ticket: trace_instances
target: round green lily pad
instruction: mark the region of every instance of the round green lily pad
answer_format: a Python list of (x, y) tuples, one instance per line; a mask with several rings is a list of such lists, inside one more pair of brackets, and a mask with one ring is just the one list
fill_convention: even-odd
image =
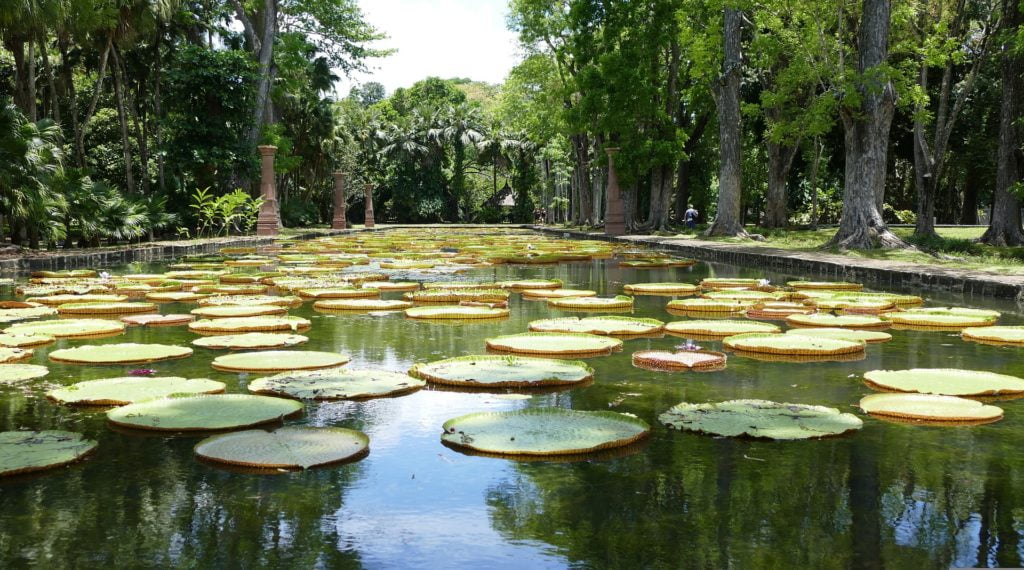
[(258, 379), (249, 383), (248, 388), (251, 392), (265, 394), (285, 396), (301, 399), (325, 400), (358, 399), (392, 396), (417, 390), (425, 386), (426, 382), (403, 373), (381, 370), (332, 368), (325, 370), (315, 370), (300, 372), (288, 372)]
[(629, 296), (620, 295), (612, 298), (605, 298), (593, 296), (581, 297), (557, 298), (548, 300), (548, 305), (552, 307), (574, 309), (627, 309), (633, 307), (633, 298)]
[(665, 325), (666, 332), (685, 336), (690, 335), (714, 337), (724, 337), (750, 333), (777, 333), (782, 329), (771, 323), (735, 320), (688, 320), (671, 322)]
[(859, 406), (863, 411), (872, 415), (909, 420), (919, 420), (931, 422), (974, 423), (986, 423), (996, 421), (1003, 417), (1003, 410), (996, 406), (984, 404), (974, 400), (952, 396), (925, 394), (907, 394), (883, 393), (868, 395), (861, 399)]
[(39, 365), (14, 363), (15, 364), (0, 364), (0, 385), (14, 383), (42, 377), (47, 375), (49, 371), (47, 367)]
[(275, 315), (283, 315), (287, 313), (288, 308), (275, 305), (228, 305), (224, 306), (211, 306), (201, 307), (191, 310), (190, 313), (200, 317), (213, 319), (215, 318), (248, 317)]
[(1000, 316), (999, 312), (979, 309), (957, 308), (913, 308), (901, 311), (885, 313), (885, 318), (896, 324), (926, 327), (953, 328), (977, 327), (990, 325), (996, 322)]
[(133, 364), (189, 357), (193, 352), (192, 348), (178, 346), (157, 344), (116, 343), (103, 345), (88, 345), (56, 350), (49, 353), (49, 358), (55, 362), (83, 364)]
[(298, 290), (299, 296), (320, 299), (335, 299), (358, 298), (374, 298), (379, 296), (379, 290), (353, 287), (328, 287), (326, 288), (304, 288)]
[(523, 298), (543, 298), (547, 299), (554, 298), (583, 297), (596, 296), (597, 292), (592, 290), (570, 289), (528, 289), (521, 292)]
[(65, 320), (48, 320), (14, 324), (3, 330), (6, 334), (40, 334), (58, 338), (74, 338), (114, 334), (124, 332), (125, 324), (114, 320), (92, 319), (67, 319)]
[(715, 351), (695, 350), (670, 351), (658, 350), (646, 350), (637, 352), (632, 355), (632, 362), (634, 366), (647, 369), (660, 370), (719, 369), (723, 368), (727, 361), (727, 354)]
[(623, 286), (625, 292), (631, 294), (664, 295), (686, 295), (696, 293), (700, 291), (700, 286), (688, 283), (668, 282), (661, 282), (659, 283), (641, 283), (627, 284)]
[(700, 283), (702, 287), (719, 289), (722, 288), (750, 288), (757, 287), (761, 284), (761, 280), (756, 278), (705, 278)]
[(288, 347), (308, 342), (308, 337), (301, 335), (282, 333), (265, 333), (255, 332), (232, 335), (221, 335), (198, 338), (192, 342), (193, 345), (212, 349), (253, 350)]
[(562, 287), (563, 283), (560, 279), (522, 279), (520, 280), (511, 280), (499, 282), (496, 284), (503, 289), (557, 289)]
[(785, 318), (786, 322), (791, 325), (805, 327), (819, 327), (860, 329), (867, 328), (884, 328), (889, 326), (888, 322), (878, 317), (867, 315), (834, 315), (826, 313), (814, 313), (810, 314), (794, 314)]
[(1013, 395), (1024, 394), (1024, 379), (1017, 377), (993, 372), (953, 369), (909, 369), (907, 370), (874, 370), (864, 373), (864, 379), (868, 385), (881, 390), (957, 396)]
[(412, 307), (404, 311), (406, 317), (414, 319), (483, 319), (508, 317), (509, 313), (508, 308), (495, 308), (476, 306), (444, 305), (439, 306)]
[(491, 454), (533, 456), (583, 454), (610, 448), (625, 446), (649, 436), (650, 428), (647, 423), (633, 416), (609, 411), (582, 411), (559, 408), (534, 408), (513, 411), (473, 413), (451, 419), (443, 424), (442, 440), (451, 445)]
[(892, 335), (882, 331), (819, 327), (813, 328), (805, 328), (791, 329), (785, 332), (791, 334), (823, 338), (828, 338), (853, 341), (861, 341), (867, 343), (876, 343), (887, 342), (892, 339)]
[(361, 284), (362, 289), (371, 289), (381, 291), (406, 292), (419, 290), (421, 287), (420, 283), (409, 281), (400, 282), (384, 281), (372, 281)]
[(214, 359), (211, 364), (217, 370), (232, 372), (252, 372), (263, 373), (328, 368), (343, 365), (350, 361), (350, 357), (341, 353), (310, 351), (264, 351), (231, 354), (220, 356)]
[(711, 403), (697, 404), (685, 402), (678, 404), (659, 416), (662, 423), (675, 428), (728, 437), (743, 436), (781, 440), (792, 440), (816, 438), (838, 435), (861, 428), (864, 422), (852, 414), (839, 412), (836, 408), (813, 405), (771, 402), (764, 400), (745, 399)]
[(389, 311), (402, 310), (413, 307), (414, 303), (410, 301), (394, 300), (368, 299), (325, 299), (316, 301), (313, 305), (314, 309), (332, 311)]
[(529, 322), (529, 330), (537, 332), (570, 332), (606, 335), (641, 335), (654, 334), (660, 332), (664, 326), (664, 322), (653, 319), (613, 316), (581, 318), (574, 317), (543, 319)]
[(0, 364), (14, 363), (29, 359), (33, 355), (34, 351), (31, 349), (7, 347), (0, 347)]
[(93, 451), (98, 444), (94, 441), (85, 439), (81, 434), (65, 431), (48, 430), (44, 431), (16, 431), (0, 432), (0, 477), (54, 468), (69, 464), (80, 459)]
[(192, 322), (188, 325), (190, 331), (205, 334), (225, 334), (249, 332), (292, 331), (304, 330), (311, 327), (311, 322), (304, 318), (293, 316), (263, 316), (259, 317), (233, 317), (213, 319), (204, 319)]
[(80, 314), (84, 315), (95, 314), (118, 314), (141, 313), (155, 312), (157, 308), (155, 304), (146, 302), (85, 302), (81, 303), (67, 303), (59, 305), (57, 309), (60, 314), (68, 314), (73, 315)]
[(986, 342), (1005, 344), (1024, 344), (1024, 326), (986, 326), (984, 327), (973, 327), (965, 328), (961, 331), (961, 335), (965, 340), (988, 341)]
[(757, 300), (721, 299), (694, 298), (690, 299), (674, 300), (669, 302), (666, 308), (670, 311), (692, 312), (699, 313), (719, 313), (740, 312), (754, 305)]
[(195, 448), (196, 455), (206, 460), (238, 466), (273, 469), (305, 469), (343, 461), (363, 454), (368, 450), (369, 439), (364, 433), (351, 429), (332, 427), (292, 427), (288, 426), (269, 432), (262, 430), (248, 430), (213, 436), (202, 440)]
[(753, 333), (727, 337), (722, 341), (725, 347), (733, 350), (780, 355), (790, 355), (819, 356), (858, 353), (864, 351), (865, 343), (861, 341), (783, 334), (771, 334)]
[(299, 413), (303, 408), (303, 404), (295, 400), (255, 395), (231, 394), (174, 396), (143, 401), (116, 408), (107, 412), (107, 418), (113, 424), (131, 428), (167, 431), (206, 431), (243, 428), (278, 421), (285, 417)]
[(770, 292), (755, 290), (716, 290), (702, 294), (703, 298), (719, 300), (728, 299), (747, 301), (757, 301), (761, 302), (782, 300), (787, 297), (787, 294), (782, 292)]
[(159, 292), (147, 293), (145, 297), (147, 301), (160, 303), (173, 302), (194, 302), (207, 297), (206, 295), (185, 291), (170, 291), (168, 292)]
[(608, 337), (583, 333), (541, 333), (526, 333), (507, 335), (486, 339), (486, 346), (490, 349), (505, 352), (545, 355), (592, 355), (607, 354), (613, 351), (621, 349), (623, 344), (621, 340)]
[(29, 307), (6, 308), (0, 309), (0, 322), (13, 322), (22, 320), (33, 319), (57, 314), (58, 312), (56, 308), (45, 306), (27, 306)]
[(124, 405), (146, 400), (181, 394), (212, 394), (225, 392), (225, 383), (203, 378), (197, 379), (189, 379), (178, 377), (118, 377), (113, 378), (85, 381), (47, 392), (48, 397), (60, 403), (76, 405)]
[(198, 301), (200, 306), (244, 305), (249, 306), (265, 305), (296, 306), (302, 304), (302, 299), (294, 296), (247, 295), (218, 295), (216, 296), (206, 297)]
[(791, 281), (786, 284), (792, 288), (801, 289), (828, 290), (858, 291), (863, 289), (863, 285), (859, 283), (849, 282), (833, 282), (811, 281)]
[(572, 385), (593, 379), (593, 369), (583, 362), (518, 356), (474, 355), (416, 364), (410, 369), (409, 374), (432, 383), (460, 386), (481, 387), (525, 387)]
[(54, 306), (70, 303), (89, 303), (93, 302), (102, 303), (114, 303), (127, 301), (128, 297), (124, 295), (106, 294), (84, 294), (80, 295), (74, 294), (59, 294), (45, 296), (28, 298), (26, 302), (40, 303), (45, 305)]

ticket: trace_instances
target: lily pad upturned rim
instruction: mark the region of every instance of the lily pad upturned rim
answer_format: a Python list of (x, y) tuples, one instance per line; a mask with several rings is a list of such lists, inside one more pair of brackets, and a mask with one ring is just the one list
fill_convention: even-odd
[(781, 328), (774, 324), (755, 321), (735, 320), (685, 320), (665, 323), (665, 332), (681, 335), (695, 335), (725, 337), (741, 334), (733, 330), (724, 330), (730, 328), (742, 327), (749, 329), (744, 332), (751, 332), (772, 333), (781, 332)]
[(870, 315), (834, 315), (827, 313), (813, 313), (809, 314), (796, 314), (786, 317), (786, 322), (792, 326), (813, 328), (818, 327), (864, 329), (884, 329), (890, 326), (889, 321)]
[(398, 300), (368, 299), (324, 299), (315, 301), (312, 307), (316, 310), (327, 311), (354, 312), (379, 311), (395, 311), (407, 309), (413, 307), (414, 303), (410, 301)]
[(624, 295), (619, 295), (610, 298), (591, 296), (560, 298), (552, 298), (547, 301), (547, 305), (558, 308), (629, 308), (633, 307), (633, 297)]
[[(339, 427), (285, 426), (269, 432), (261, 429), (237, 431), (211, 436), (199, 442), (194, 448), (194, 452), (200, 459), (213, 463), (251, 468), (259, 470), (292, 470), (307, 469), (357, 460), (368, 454), (370, 440), (366, 434), (357, 430)], [(348, 447), (329, 453), (319, 452), (320, 457), (307, 461), (302, 460), (303, 453), (300, 445), (288, 446), (288, 439), (312, 435), (320, 439), (329, 438), (336, 440), (333, 445)], [(237, 447), (252, 442), (278, 447), (277, 451), (258, 451), (246, 459)], [(265, 459), (272, 457), (278, 458), (271, 462)], [(257, 457), (264, 454), (263, 461)]]
[[(681, 402), (659, 416), (661, 423), (674, 428), (712, 435), (731, 437), (745, 437), (788, 441), (836, 436), (860, 429), (864, 422), (852, 414), (841, 412), (837, 409), (825, 406), (782, 402), (754, 399), (738, 399), (719, 402), (701, 403)], [(798, 414), (805, 414), (811, 429), (803, 425), (794, 425)], [(750, 411), (757, 412), (761, 410), (772, 411), (765, 418), (750, 417)], [(725, 420), (725, 425), (715, 425), (715, 419)], [(826, 422), (817, 429), (813, 429), (823, 418)], [(800, 431), (792, 431), (792, 427), (798, 427)], [(772, 426), (778, 422), (782, 426)], [(729, 416), (737, 416), (736, 420)]]
[(650, 282), (646, 283), (639, 283), (625, 284), (623, 288), (625, 292), (633, 294), (662, 294), (666, 295), (677, 294), (693, 294), (699, 292), (701, 289), (700, 285), (680, 282)]
[(506, 308), (495, 308), (476, 306), (450, 305), (442, 305), (438, 306), (425, 306), (411, 307), (404, 310), (406, 318), (423, 320), (438, 319), (495, 319), (510, 316), (510, 310)]
[[(583, 384), (593, 379), (594, 369), (584, 362), (560, 359), (514, 355), (471, 355), (415, 364), (409, 371), (410, 375), (436, 384), (488, 388), (521, 388)], [(529, 365), (562, 367), (568, 369), (576, 369), (578, 376), (572, 378), (534, 375), (534, 379), (527, 379), (527, 375), (523, 374), (524, 364)], [(481, 368), (480, 378), (462, 379), (438, 370), (440, 366), (477, 365), (477, 363), (485, 363)], [(488, 382), (479, 380), (486, 377), (488, 365), (498, 365), (499, 369), (514, 370), (520, 379)]]
[(45, 366), (32, 364), (18, 363), (8, 363), (4, 364), (0, 364), (0, 385), (17, 383), (43, 377), (49, 373), (49, 369)]
[(278, 331), (290, 330), (295, 331), (310, 329), (313, 324), (307, 319), (295, 316), (260, 316), (258, 317), (232, 317), (216, 319), (204, 319), (192, 322), (188, 326), (190, 331), (200, 333), (226, 334), (247, 332)]
[(225, 318), (234, 318), (258, 316), (274, 316), (287, 314), (289, 308), (277, 305), (224, 305), (222, 306), (204, 306), (191, 310), (189, 314), (199, 317), (208, 319)]
[[(192, 345), (213, 349), (242, 350), (256, 350), (296, 346), (309, 340), (307, 336), (288, 333), (269, 332), (251, 332), (247, 333), (207, 336), (201, 337), (192, 341)], [(263, 342), (252, 342), (258, 340)]]
[[(276, 422), (288, 417), (300, 414), (304, 408), (302, 403), (292, 399), (246, 394), (212, 394), (214, 395), (172, 396), (139, 402), (115, 408), (107, 412), (108, 421), (114, 425), (135, 429), (159, 431), (188, 432), (197, 432), (241, 429)], [(231, 422), (226, 419), (232, 415), (231, 407), (239, 407), (248, 404), (253, 404), (266, 408), (258, 413), (248, 411), (245, 418)], [(184, 422), (190, 407), (203, 411), (197, 421)], [(177, 420), (161, 423), (160, 410), (178, 407), (167, 419)], [(146, 424), (147, 411), (151, 420)]]
[(972, 340), (1011, 345), (1024, 345), (1024, 326), (1020, 325), (1016, 326), (1009, 325), (995, 326), (969, 327), (962, 329), (961, 336), (966, 340)]
[[(643, 350), (633, 353), (632, 362), (634, 366), (649, 370), (684, 370), (721, 369), (726, 366), (728, 358), (727, 354), (718, 351), (704, 350), (682, 351), (656, 350)], [(673, 358), (681, 354), (694, 354), (705, 355), (711, 358), (704, 361), (691, 364), (680, 362)]]
[(4, 329), (4, 333), (28, 333), (45, 334), (58, 338), (80, 338), (96, 336), (103, 336), (122, 333), (125, 329), (125, 324), (116, 320), (94, 319), (63, 319), (59, 320), (51, 320), (16, 323)]
[[(345, 354), (325, 351), (311, 351), (296, 350), (292, 351), (262, 351), (234, 353), (216, 357), (210, 364), (214, 369), (227, 372), (275, 373), (288, 371), (311, 370), (341, 366), (351, 361), (351, 357)], [(276, 360), (277, 363), (259, 364), (255, 361)], [(304, 364), (299, 361), (304, 358), (310, 361)]]
[[(898, 370), (872, 370), (864, 373), (864, 381), (870, 387), (877, 390), (892, 392), (915, 393), (957, 396), (1018, 396), (1024, 393), (1024, 378), (987, 371), (944, 368), (917, 368)], [(950, 382), (955, 378), (961, 378), (965, 385), (959, 388), (938, 388), (937, 383)], [(939, 379), (929, 381), (926, 376), (939, 374)], [(989, 384), (970, 386), (983, 380), (988, 380)]]
[[(528, 408), (520, 410), (491, 412), (475, 412), (447, 420), (442, 426), (442, 440), (458, 448), (466, 448), (476, 451), (513, 457), (518, 456), (550, 456), (586, 454), (613, 448), (627, 446), (648, 437), (651, 431), (649, 424), (634, 416), (610, 411), (585, 411), (560, 408)], [(506, 446), (480, 444), (470, 435), (468, 441), (460, 427), (482, 420), (511, 418), (520, 418), (563, 419), (567, 421), (597, 421), (609, 424), (615, 423), (620, 425), (623, 432), (619, 437), (600, 442), (546, 450), (523, 448), (511, 445), (515, 438), (511, 435)], [(565, 434), (567, 430), (549, 430), (545, 432), (555, 436)]]
[(250, 382), (246, 388), (253, 393), (307, 400), (360, 400), (391, 397), (407, 394), (418, 390), (426, 386), (426, 381), (406, 373), (380, 369), (333, 367), (324, 369), (292, 371), (259, 378)]
[(81, 314), (85, 315), (94, 314), (127, 314), (156, 312), (158, 309), (156, 304), (147, 302), (127, 302), (99, 302), (65, 303), (58, 306), (57, 309), (60, 314)]
[(528, 323), (528, 329), (533, 332), (581, 332), (591, 334), (619, 336), (640, 336), (660, 333), (663, 329), (665, 323), (657, 319), (604, 315), (606, 316), (582, 317), (558, 317), (534, 320)]
[(1003, 418), (1003, 409), (998, 407), (967, 398), (943, 395), (912, 393), (877, 393), (864, 396), (859, 402), (859, 406), (864, 412), (873, 416), (888, 417), (904, 420), (956, 424), (975, 424), (995, 422)]
[(834, 338), (852, 340), (860, 340), (868, 344), (879, 343), (883, 343), (892, 340), (892, 335), (886, 332), (875, 330), (866, 330), (842, 328), (824, 327), (809, 327), (807, 328), (798, 328), (787, 330), (785, 334), (790, 334), (828, 338)]
[[(86, 439), (82, 434), (60, 430), (42, 430), (38, 431), (14, 431), (0, 432), (0, 477), (22, 474), (56, 468), (73, 463), (85, 457), (94, 451), (98, 445), (97, 441)], [(35, 451), (27, 449), (26, 446), (44, 446), (57, 449), (50, 451), (51, 457), (32, 457)]]
[(859, 353), (864, 351), (866, 343), (862, 342), (804, 336), (783, 334), (750, 333), (726, 337), (723, 341), (724, 347), (738, 351), (764, 353), (779, 355), (818, 356), (827, 356)]
[(48, 345), (55, 342), (57, 338), (47, 335), (32, 333), (0, 333), (0, 346), (14, 348), (34, 348)]
[(523, 298), (528, 299), (544, 299), (573, 297), (581, 297), (596, 296), (597, 292), (593, 290), (562, 288), (557, 289), (533, 289), (523, 290), (520, 292)]

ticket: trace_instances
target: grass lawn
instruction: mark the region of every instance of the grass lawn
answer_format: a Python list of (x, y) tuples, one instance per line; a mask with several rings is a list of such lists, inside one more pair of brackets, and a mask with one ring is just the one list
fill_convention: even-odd
[(672, 237), (683, 238), (692, 238), (754, 246), (771, 247), (800, 251), (825, 251), (831, 253), (840, 253), (853, 257), (922, 263), (967, 269), (984, 270), (1007, 275), (1024, 275), (1024, 247), (994, 247), (981, 244), (974, 241), (984, 233), (984, 227), (960, 227), (936, 228), (940, 238), (923, 242), (912, 239), (913, 228), (892, 228), (896, 234), (918, 246), (920, 251), (892, 250), (841, 250), (824, 247), (834, 233), (835, 227), (816, 230), (772, 230), (760, 228), (748, 228), (749, 232), (763, 234), (766, 241), (757, 241), (735, 238), (709, 238), (700, 236), (698, 232), (679, 233)]

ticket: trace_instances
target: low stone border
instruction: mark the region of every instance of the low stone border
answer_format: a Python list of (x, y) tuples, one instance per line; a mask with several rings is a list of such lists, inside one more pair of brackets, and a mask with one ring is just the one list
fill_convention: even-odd
[(875, 288), (897, 288), (937, 290), (956, 294), (986, 296), (1011, 299), (1024, 303), (1024, 276), (1007, 276), (984, 272), (884, 260), (857, 259), (841, 255), (821, 252), (799, 252), (768, 247), (738, 245), (692, 239), (683, 239), (643, 235), (612, 237), (603, 234), (541, 226), (528, 226), (545, 233), (583, 239), (592, 239), (635, 244), (665, 250), (698, 260), (761, 268), (770, 271), (831, 280), (860, 282)]

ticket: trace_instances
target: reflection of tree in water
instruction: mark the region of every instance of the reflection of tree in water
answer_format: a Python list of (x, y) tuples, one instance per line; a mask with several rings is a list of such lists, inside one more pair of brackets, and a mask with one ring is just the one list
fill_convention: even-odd
[(516, 464), (516, 475), (494, 485), (486, 495), (494, 528), (508, 539), (546, 541), (574, 562), (597, 567), (760, 567), (857, 568), (968, 565), (1019, 566), (1024, 513), (1016, 489), (1020, 489), (1013, 453), (978, 449), (972, 442), (973, 432), (938, 427), (927, 433), (913, 426), (885, 430), (884, 445), (861, 434), (841, 439), (799, 443), (752, 442), (676, 433), (660, 434), (644, 453), (610, 462)]

